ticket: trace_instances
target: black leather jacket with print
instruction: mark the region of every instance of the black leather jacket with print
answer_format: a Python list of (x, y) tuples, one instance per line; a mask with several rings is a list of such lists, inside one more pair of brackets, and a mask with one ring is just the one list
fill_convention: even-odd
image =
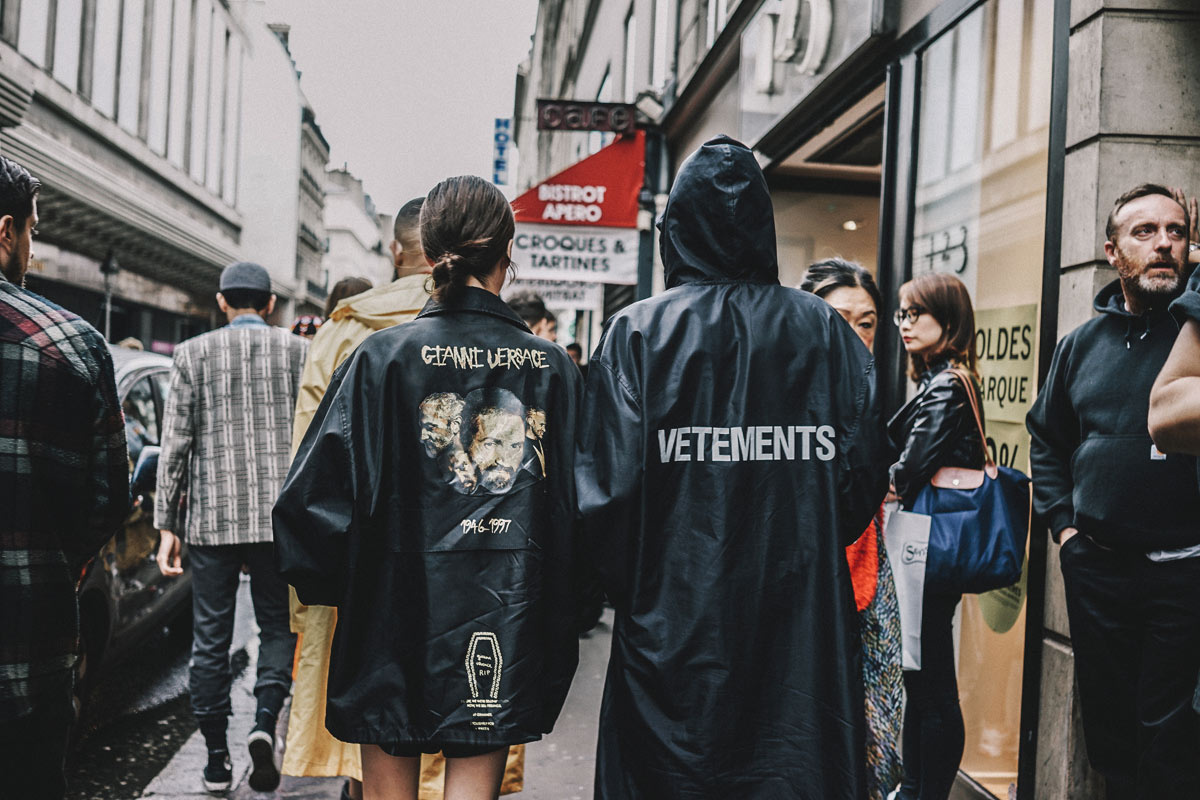
[(298, 451), (274, 511), (275, 554), (282, 573), (305, 603), (337, 606), (338, 620), (331, 651), (326, 728), (344, 742), (492, 746), (528, 742), (551, 730), (571, 682), (578, 654), (572, 581), (575, 504), (573, 449), (577, 406), (582, 390), (580, 373), (561, 347), (536, 337), (498, 296), (470, 287), (460, 303), (445, 307), (431, 300), (414, 321), (371, 334), (336, 373)]
[(949, 371), (951, 364), (945, 360), (934, 364), (920, 379), (920, 391), (893, 416), (888, 425), (889, 438), (899, 456), (890, 469), (891, 481), (904, 506), (908, 508), (939, 468), (950, 466), (981, 469), (985, 457), (967, 392), (962, 382)]

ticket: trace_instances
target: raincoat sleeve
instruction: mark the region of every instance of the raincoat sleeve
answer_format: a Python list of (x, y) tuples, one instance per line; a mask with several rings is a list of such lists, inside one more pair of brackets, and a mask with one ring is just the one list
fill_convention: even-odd
[(348, 406), (355, 390), (354, 371), (343, 369), (336, 373), (300, 445), (273, 511), (273, 526), (277, 567), (285, 580), (294, 587), (300, 601), (309, 605), (337, 606), (344, 594), (348, 538), (354, 523), (358, 478), (352, 444), (351, 416)]
[(844, 457), (840, 462), (839, 486), (840, 520), (839, 538), (843, 546), (850, 546), (860, 537), (870, 524), (888, 488), (887, 466), (890, 447), (882, 415), (876, 383), (875, 364), (871, 361), (862, 380), (858, 393), (858, 415), (855, 427), (848, 432), (844, 449)]
[(579, 429), (576, 457), (576, 486), (585, 539), (584, 551), (592, 556), (610, 600), (617, 606), (627, 595), (625, 588), (629, 579), (631, 540), (638, 528), (643, 466), (643, 416), (640, 398), (635, 388), (602, 353), (604, 343), (590, 362)]
[(1030, 463), (1035, 511), (1044, 518), (1056, 542), (1062, 530), (1074, 524), (1072, 458), (1081, 441), (1079, 421), (1071, 402), (1067, 386), (1070, 357), (1070, 337), (1059, 343), (1055, 351), (1046, 381), (1026, 419), (1026, 426), (1031, 436), (1030, 449)]

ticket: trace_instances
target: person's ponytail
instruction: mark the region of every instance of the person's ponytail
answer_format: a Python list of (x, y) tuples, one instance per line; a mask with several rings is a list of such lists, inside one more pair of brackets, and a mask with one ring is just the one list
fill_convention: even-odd
[(470, 273), (465, 258), (460, 254), (452, 252), (446, 252), (441, 255), (434, 265), (432, 271), (433, 287), (432, 296), (436, 302), (442, 305), (450, 305), (459, 301), (467, 285), (467, 279)]
[(420, 218), (421, 241), (425, 254), (433, 261), (432, 280), (432, 297), (441, 305), (451, 305), (460, 301), (466, 291), (468, 279), (473, 277), (483, 284), (498, 264), (507, 260), (508, 247), (516, 229), (511, 205), (496, 186), (475, 176), (461, 176), (444, 180), (431, 190), (422, 207)]

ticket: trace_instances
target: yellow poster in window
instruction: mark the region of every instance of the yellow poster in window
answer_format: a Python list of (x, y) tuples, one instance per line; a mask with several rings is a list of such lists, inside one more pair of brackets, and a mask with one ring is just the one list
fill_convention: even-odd
[(986, 420), (1024, 424), (1025, 415), (1031, 407), (1036, 389), (1036, 337), (1038, 318), (1038, 304), (1027, 304), (1000, 308), (980, 309), (975, 312), (976, 328), (976, 350), (981, 378), (981, 388)]

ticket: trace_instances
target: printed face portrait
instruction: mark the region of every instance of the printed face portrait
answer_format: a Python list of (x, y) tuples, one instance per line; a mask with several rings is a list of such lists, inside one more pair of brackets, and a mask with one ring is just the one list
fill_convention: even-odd
[(525, 441), (525, 424), (522, 416), (500, 408), (485, 408), (475, 418), (475, 430), (467, 452), (478, 471), (479, 482), (491, 492), (506, 492), (512, 485), (523, 460)]
[(528, 436), (533, 439), (541, 440), (545, 436), (546, 426), (546, 415), (543, 410), (535, 409), (528, 409), (526, 416), (526, 420), (528, 427)]
[(428, 456), (435, 458), (449, 447), (459, 434), (463, 401), (456, 393), (439, 393), (427, 397), (420, 405), (420, 441)]
[(460, 449), (451, 449), (447, 455), (447, 465), (453, 485), (468, 493), (473, 491), (478, 484), (476, 469), (467, 453)]

